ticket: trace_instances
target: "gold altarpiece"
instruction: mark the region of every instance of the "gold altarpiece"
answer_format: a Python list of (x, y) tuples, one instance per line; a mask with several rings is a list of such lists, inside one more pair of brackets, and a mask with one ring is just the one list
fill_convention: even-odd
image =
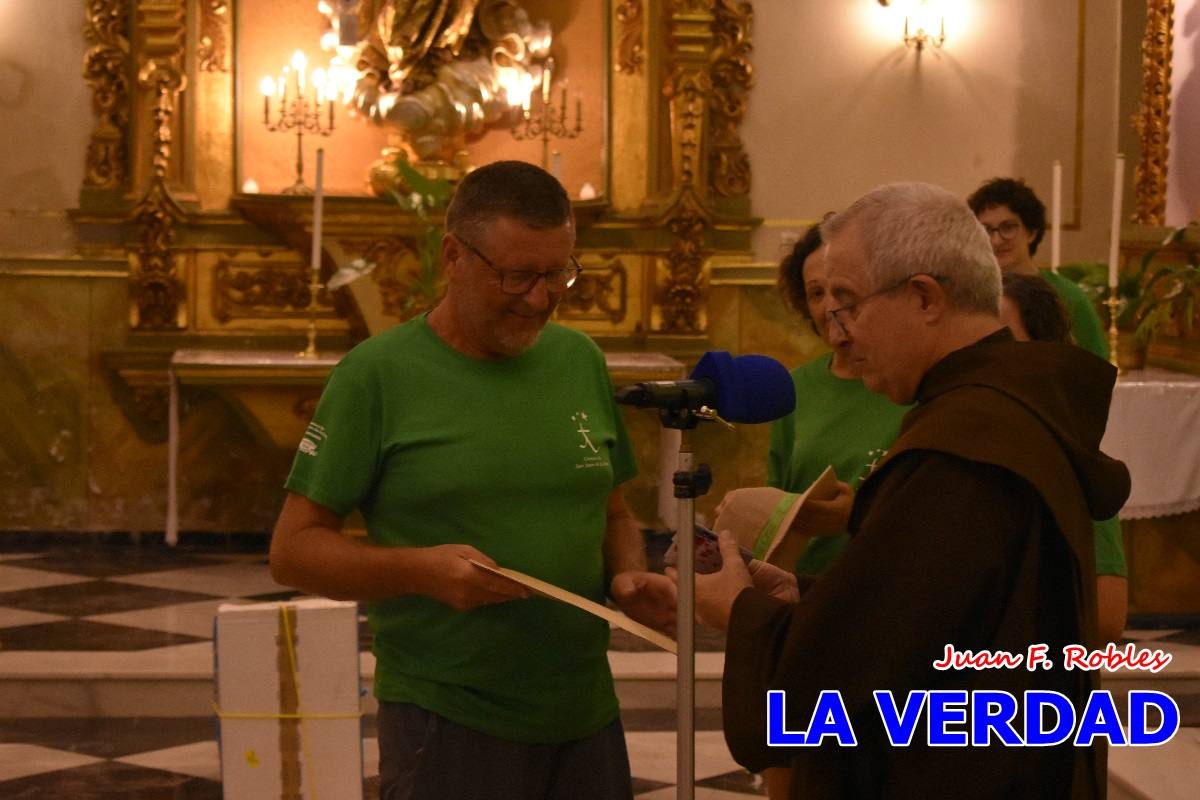
[[(239, 0), (85, 0), (89, 49), (83, 66), (96, 113), (76, 223), (81, 251), (98, 259), (124, 258), (128, 265), (128, 326), (122, 343), (99, 354), (116, 399), (133, 429), (149, 444), (162, 443), (168, 430), (169, 362), (176, 351), (264, 350), (284, 353), (301, 349), (311, 313), (307, 257), (312, 237), (312, 203), (307, 197), (240, 192), (241, 181), (254, 167), (241, 160), (259, 98), (246, 91), (258, 78), (239, 74), (238, 58), (264, 33), (239, 29)], [(714, 270), (750, 260), (750, 162), (738, 134), (751, 87), (751, 5), (731, 0), (576, 0), (547, 6), (564, 18), (594, 16), (590, 44), (565, 39), (583, 65), (587, 46), (602, 73), (574, 76), (587, 91), (589, 124), (600, 128), (603, 150), (589, 155), (600, 186), (597, 198), (576, 202), (581, 281), (556, 312), (558, 321), (589, 333), (607, 352), (660, 353), (686, 364), (714, 345), (738, 350), (736, 330), (713, 336), (709, 283)], [(320, 289), (314, 308), (319, 350), (334, 353), (398, 322), (416, 261), (420, 219), (383, 199), (333, 192), (325, 194), (321, 279), (358, 257), (378, 264), (372, 274), (334, 292)], [(279, 473), (319, 394), (322, 371), (250, 373), (232, 368), (204, 371), (205, 380), (182, 387), (181, 520), (182, 529), (260, 529), (263, 519), (210, 516), (201, 494), (215, 491), (187, 478), (192, 466), (220, 457), (220, 427), (237, 421), (282, 452), (261, 456)], [(643, 467), (655, 457), (657, 422), (646, 412), (635, 412), (634, 426)], [(485, 134), (481, 158), (505, 157), (514, 146), (506, 128)], [(646, 470), (635, 499), (644, 518), (653, 521), (654, 470)], [(218, 396), (235, 414), (204, 414)], [(613, 376), (619, 381), (652, 378), (635, 370)], [(761, 462), (762, 435), (755, 438), (753, 463)], [(729, 468), (722, 484), (745, 480)]]

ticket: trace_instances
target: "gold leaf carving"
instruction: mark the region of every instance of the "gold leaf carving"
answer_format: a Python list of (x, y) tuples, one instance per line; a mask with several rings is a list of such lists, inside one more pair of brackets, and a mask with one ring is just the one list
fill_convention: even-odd
[(627, 293), (628, 277), (626, 268), (619, 257), (610, 259), (598, 268), (587, 266), (569, 292), (564, 295), (557, 311), (559, 319), (577, 321), (606, 320), (616, 325), (624, 320), (627, 312)]
[[(214, 268), (212, 306), (214, 318), (224, 323), (236, 318), (267, 319), (306, 318), (311, 296), (309, 269), (299, 260), (290, 263), (264, 266), (258, 261), (248, 263), (233, 256), (220, 259)], [(322, 288), (317, 297), (317, 306), (327, 312), (322, 316), (333, 316), (330, 312), (333, 307), (328, 291)]]
[(712, 84), (708, 74), (701, 70), (678, 66), (664, 89), (664, 95), (672, 104), (672, 124), (676, 145), (678, 181), (680, 185), (689, 185), (695, 181), (701, 147), (706, 98), (712, 92)]
[(228, 36), (226, 32), (228, 20), (228, 3), (224, 0), (200, 0), (200, 9), (201, 13), (199, 43), (197, 49), (198, 64), (201, 71), (214, 72), (227, 72), (226, 55)]
[(710, 180), (713, 191), (722, 196), (741, 196), (750, 193), (750, 160), (737, 131), (746, 113), (746, 100), (752, 85), (752, 67), (749, 60), (751, 45), (749, 33), (753, 14), (751, 4), (732, 0), (717, 0), (713, 9), (717, 46), (711, 68), (713, 91), (713, 100), (711, 105), (712, 135), (710, 150)]
[(616, 18), (619, 24), (617, 70), (622, 73), (633, 75), (642, 73), (645, 59), (644, 53), (643, 20), (643, 0), (623, 0), (616, 9)]
[(695, 334), (703, 332), (700, 310), (704, 301), (703, 268), (705, 257), (703, 249), (705, 231), (708, 225), (708, 219), (688, 190), (667, 225), (672, 235), (672, 244), (667, 256), (668, 275), (659, 297), (662, 313), (661, 332), (673, 334)]
[(170, 66), (151, 60), (139, 74), (139, 85), (154, 91), (155, 103), (153, 108), (154, 124), (153, 175), (148, 191), (134, 209), (132, 217), (139, 229), (139, 246), (130, 254), (131, 268), (131, 327), (137, 330), (177, 330), (185, 326), (182, 284), (177, 273), (173, 247), (175, 235), (174, 223), (185, 215), (167, 188), (166, 177), (170, 159), (171, 125), (176, 93), (184, 88), (187, 79)]
[(1172, 33), (1174, 4), (1173, 0), (1148, 0), (1146, 27), (1142, 45), (1143, 82), (1141, 107), (1135, 120), (1135, 126), (1141, 140), (1141, 157), (1135, 169), (1136, 210), (1132, 220), (1137, 223), (1156, 225), (1163, 225), (1165, 220), (1171, 85)]
[(128, 74), (130, 70), (130, 44), (126, 34), (127, 25), (126, 2), (122, 0), (86, 0), (87, 17), (85, 35), (94, 45), (85, 53), (83, 75), (93, 92), (92, 103), (97, 120), (87, 148), (84, 185), (108, 189), (117, 189), (123, 186), (128, 174), (126, 137), (129, 125), (130, 86)]
[(368, 264), (376, 264), (370, 276), (379, 286), (384, 314), (402, 319), (408, 319), (433, 307), (433, 302), (410, 290), (416, 281), (420, 267), (419, 256), (411, 240), (399, 237), (387, 237), (371, 240), (342, 240), (340, 244), (347, 254), (361, 258)]

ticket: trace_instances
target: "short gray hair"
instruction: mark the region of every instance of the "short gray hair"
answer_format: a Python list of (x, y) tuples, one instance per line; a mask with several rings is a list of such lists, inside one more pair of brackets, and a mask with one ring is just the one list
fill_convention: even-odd
[(986, 232), (965, 203), (944, 189), (926, 183), (894, 183), (879, 187), (860, 198), (844, 211), (824, 223), (821, 230), (822, 239), (827, 242), (851, 225), (857, 224), (866, 256), (866, 275), (876, 289), (900, 282), (907, 276), (924, 273), (941, 279), (951, 306), (963, 310), (998, 314), (1001, 289), (1001, 273)]
[(534, 229), (543, 230), (573, 223), (573, 214), (570, 199), (559, 181), (543, 169), (525, 162), (508, 160), (495, 162), (477, 168), (464, 177), (456, 188), (445, 215), (445, 229), (453, 235), (471, 238), (484, 226), (500, 217), (509, 217)]

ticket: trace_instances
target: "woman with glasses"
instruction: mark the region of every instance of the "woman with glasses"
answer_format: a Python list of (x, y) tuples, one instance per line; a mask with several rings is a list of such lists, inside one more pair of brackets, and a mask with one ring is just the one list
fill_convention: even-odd
[(1009, 178), (995, 178), (981, 185), (967, 200), (968, 205), (985, 228), (1002, 272), (1039, 276), (1052, 286), (1067, 309), (1075, 343), (1106, 360), (1109, 356), (1107, 340), (1098, 315), (1090, 300), (1074, 282), (1049, 269), (1039, 269), (1034, 266), (1032, 258), (1044, 236), (1046, 225), (1044, 204), (1022, 180)]
[[(790, 492), (804, 492), (829, 465), (844, 484), (836, 499), (823, 502), (810, 500), (795, 522), (807, 534), (818, 534), (809, 543), (794, 568), (798, 576), (815, 576), (825, 571), (843, 551), (850, 539), (845, 532), (854, 490), (899, 433), (900, 420), (908, 409), (866, 389), (843, 350), (835, 349), (791, 371), (798, 401), (794, 412), (772, 424), (768, 464), (768, 484)], [(818, 224), (811, 227), (779, 265), (778, 285), (787, 304), (811, 325), (820, 338), (828, 344), (829, 307), (825, 284), (824, 253)]]

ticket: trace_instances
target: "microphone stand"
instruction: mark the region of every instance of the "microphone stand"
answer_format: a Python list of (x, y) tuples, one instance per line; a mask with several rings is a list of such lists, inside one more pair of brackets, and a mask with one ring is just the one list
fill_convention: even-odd
[(694, 797), (695, 766), (694, 737), (695, 676), (694, 641), (694, 592), (695, 588), (694, 551), (695, 499), (706, 494), (711, 485), (712, 475), (708, 464), (701, 464), (694, 469), (694, 452), (692, 448), (691, 433), (701, 419), (712, 419), (702, 413), (684, 409), (660, 409), (660, 417), (663, 427), (680, 430), (681, 438), (676, 471), (673, 478), (674, 495), (677, 499), (676, 548), (678, 579), (677, 608), (677, 799), (690, 800)]

